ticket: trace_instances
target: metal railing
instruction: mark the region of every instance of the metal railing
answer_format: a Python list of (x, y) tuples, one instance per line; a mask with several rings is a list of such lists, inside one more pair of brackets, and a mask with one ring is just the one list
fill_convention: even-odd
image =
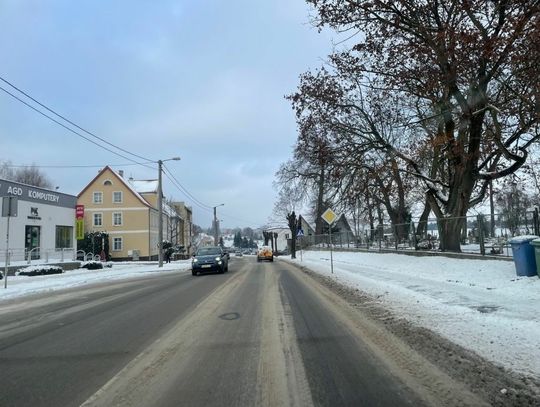
[[(75, 260), (77, 252), (75, 248), (52, 248), (46, 249), (39, 247), (37, 247), (30, 250), (23, 248), (9, 248), (8, 265), (15, 263), (30, 264), (33, 262), (37, 263), (62, 262)], [(0, 250), (0, 264), (5, 264), (6, 258), (6, 250)]]

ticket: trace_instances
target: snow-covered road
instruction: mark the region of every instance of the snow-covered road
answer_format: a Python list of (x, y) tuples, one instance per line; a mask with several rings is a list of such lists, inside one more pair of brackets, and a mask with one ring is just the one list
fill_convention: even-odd
[[(540, 348), (537, 341), (540, 336), (540, 279), (536, 277), (516, 277), (513, 262), (490, 260), (464, 260), (441, 257), (416, 257), (394, 254), (334, 252), (334, 278), (345, 285), (359, 289), (373, 296), (383, 305), (395, 313), (418, 325), (432, 330), (460, 345), (475, 352), (489, 360), (518, 372), (540, 377)], [(304, 253), (301, 264), (321, 274), (330, 276), (330, 253), (326, 251), (308, 251)], [(300, 256), (294, 261), (300, 263)]]

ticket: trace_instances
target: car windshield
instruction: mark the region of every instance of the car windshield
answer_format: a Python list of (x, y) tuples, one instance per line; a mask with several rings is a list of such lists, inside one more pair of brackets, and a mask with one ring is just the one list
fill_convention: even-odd
[(208, 248), (202, 248), (197, 251), (197, 256), (215, 255), (219, 255), (221, 254), (221, 250), (218, 248), (210, 247)]

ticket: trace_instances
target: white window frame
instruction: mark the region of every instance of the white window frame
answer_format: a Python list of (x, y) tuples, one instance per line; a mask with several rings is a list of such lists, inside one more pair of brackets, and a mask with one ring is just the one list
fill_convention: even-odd
[[(123, 191), (113, 191), (112, 196), (112, 200), (113, 204), (119, 204), (123, 203)], [(115, 201), (115, 194), (120, 194), (120, 199), (119, 201)]]
[[(93, 226), (98, 227), (102, 227), (103, 225), (103, 213), (99, 212), (95, 212), (94, 214), (93, 212), (92, 220)], [(100, 216), (101, 224), (96, 224), (96, 216), (98, 215)]]
[[(116, 236), (112, 237), (112, 251), (115, 252), (119, 252), (123, 250), (123, 238), (121, 237)], [(120, 245), (118, 249), (116, 246), (116, 242), (119, 242)]]
[[(92, 202), (95, 204), (102, 204), (103, 202), (103, 192), (101, 191), (94, 191), (93, 194), (93, 198)], [(100, 196), (101, 198), (99, 202), (97, 201), (96, 200), (96, 196)]]
[[(112, 215), (112, 225), (115, 226), (122, 226), (123, 224), (123, 217), (122, 212), (113, 212)], [(120, 217), (120, 223), (116, 223), (115, 220), (115, 215), (119, 215)]]

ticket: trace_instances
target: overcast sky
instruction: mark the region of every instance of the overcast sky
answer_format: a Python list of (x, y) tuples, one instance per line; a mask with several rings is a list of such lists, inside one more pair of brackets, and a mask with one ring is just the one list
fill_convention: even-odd
[[(223, 227), (256, 226), (266, 223), (276, 198), (272, 183), (277, 167), (290, 156), (296, 135), (294, 116), (289, 103), (282, 97), (296, 89), (299, 73), (319, 66), (332, 47), (331, 33), (319, 33), (309, 23), (310, 10), (303, 0), (270, 0), (84, 1), (0, 0), (0, 52), (2, 60), (0, 75), (83, 127), (115, 144), (154, 160), (180, 156), (182, 161), (167, 163), (176, 178), (200, 201), (209, 206), (225, 203), (218, 211)], [(0, 92), (0, 160), (11, 160), (13, 164), (64, 165), (111, 165), (138, 179), (157, 178), (157, 172), (140, 166), (117, 166), (127, 161), (84, 141)], [(62, 192), (78, 194), (99, 169), (51, 169), (46, 172)], [(211, 212), (199, 207), (164, 178), (164, 195), (190, 203), (194, 210), (194, 222), (204, 227), (211, 224)]]

